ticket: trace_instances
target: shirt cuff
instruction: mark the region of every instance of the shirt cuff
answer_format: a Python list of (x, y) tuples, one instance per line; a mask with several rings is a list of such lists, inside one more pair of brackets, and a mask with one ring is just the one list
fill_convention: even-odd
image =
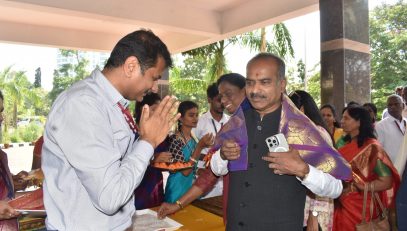
[(315, 176), (317, 175), (317, 171), (314, 166), (308, 165), (309, 167), (309, 172), (304, 179), (302, 179), (298, 177), (295, 177), (305, 186), (306, 186), (313, 183), (316, 180), (313, 180), (319, 176)]
[(297, 177), (300, 182), (312, 192), (318, 196), (331, 198), (333, 199), (339, 197), (343, 189), (341, 180), (335, 178), (329, 174), (317, 169), (309, 164), (309, 172), (307, 176), (302, 180)]
[(136, 140), (137, 144), (135, 146), (134, 151), (142, 161), (147, 162), (149, 163), (154, 153), (154, 149), (152, 145), (148, 142), (144, 140)]
[(212, 157), (210, 163), (211, 168), (213, 173), (218, 176), (226, 175), (228, 172), (227, 166), (228, 164), (228, 160), (223, 160), (220, 155), (220, 151), (218, 150)]

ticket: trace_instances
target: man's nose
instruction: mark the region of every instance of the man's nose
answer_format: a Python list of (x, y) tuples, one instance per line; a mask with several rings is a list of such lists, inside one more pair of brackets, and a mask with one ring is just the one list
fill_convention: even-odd
[(255, 93), (259, 92), (260, 88), (260, 84), (256, 82), (255, 83), (254, 82), (252, 86), (251, 89), (252, 87), (252, 92)]

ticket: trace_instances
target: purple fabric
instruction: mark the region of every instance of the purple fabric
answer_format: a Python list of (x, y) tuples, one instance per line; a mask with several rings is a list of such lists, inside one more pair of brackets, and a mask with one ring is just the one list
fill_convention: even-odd
[[(351, 171), (349, 163), (333, 148), (327, 143), (319, 130), (313, 122), (295, 107), (287, 96), (283, 95), (282, 100), (282, 111), (280, 125), (280, 132), (284, 134), (290, 146), (298, 150), (305, 162), (333, 176), (338, 179), (347, 180), (351, 180)], [(239, 144), (241, 148), (241, 154), (239, 159), (234, 161), (229, 161), (229, 171), (234, 171), (247, 170), (248, 164), (248, 158), (247, 149), (248, 141), (246, 123), (245, 125), (244, 111), (251, 106), (246, 98), (241, 105), (237, 112), (228, 121), (215, 138), (215, 144), (210, 151), (214, 152), (219, 149), (224, 141), (229, 139), (233, 140)]]
[(219, 149), (222, 145), (224, 141), (228, 140), (232, 140), (239, 144), (241, 149), (240, 158), (233, 161), (229, 161), (228, 166), (229, 171), (236, 171), (247, 170), (248, 162), (248, 158), (247, 149), (248, 141), (247, 132), (244, 115), (242, 107), (238, 107), (240, 108), (234, 113), (226, 124), (221, 129), (216, 136), (214, 144), (209, 152), (214, 152)]
[(350, 165), (337, 150), (327, 143), (317, 126), (306, 116), (299, 110), (296, 107), (291, 101), (288, 96), (283, 95), (282, 100), (282, 112), (280, 124), (280, 132), (284, 134), (290, 146), (298, 150), (301, 156), (305, 162), (318, 169), (330, 174), (338, 179), (344, 180), (348, 180), (352, 179)]

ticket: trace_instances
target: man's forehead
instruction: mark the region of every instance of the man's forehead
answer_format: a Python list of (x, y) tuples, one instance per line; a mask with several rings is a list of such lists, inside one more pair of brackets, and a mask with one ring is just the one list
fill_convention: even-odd
[(401, 103), (402, 101), (403, 100), (399, 97), (389, 97), (387, 101), (389, 103)]
[(260, 74), (258, 75), (254, 74), (256, 75), (248, 76), (247, 76), (246, 80), (260, 80), (258, 81), (265, 80), (271, 80), (275, 78), (276, 77), (274, 77), (271, 75), (260, 75)]

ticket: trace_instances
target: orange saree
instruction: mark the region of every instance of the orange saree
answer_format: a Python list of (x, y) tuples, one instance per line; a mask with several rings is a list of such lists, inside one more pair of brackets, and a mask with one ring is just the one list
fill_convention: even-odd
[[(377, 160), (381, 160), (390, 170), (393, 177), (392, 186), (389, 190), (383, 191), (378, 193), (385, 206), (388, 207), (394, 206), (395, 195), (400, 183), (400, 178), (396, 170), (390, 160), (388, 156), (378, 142), (374, 139), (368, 139), (362, 147), (358, 147), (356, 141), (351, 142), (342, 147), (338, 150), (347, 161), (351, 164), (352, 170), (353, 181), (360, 181), (364, 183), (368, 183), (378, 178), (379, 177), (374, 170), (376, 166)], [(354, 231), (356, 224), (359, 224), (362, 220), (363, 191), (353, 191), (342, 194), (335, 205), (333, 231)], [(370, 194), (367, 199), (367, 207), (366, 220), (370, 220), (369, 208), (370, 202)], [(377, 218), (376, 209), (374, 209), (373, 218)]]

